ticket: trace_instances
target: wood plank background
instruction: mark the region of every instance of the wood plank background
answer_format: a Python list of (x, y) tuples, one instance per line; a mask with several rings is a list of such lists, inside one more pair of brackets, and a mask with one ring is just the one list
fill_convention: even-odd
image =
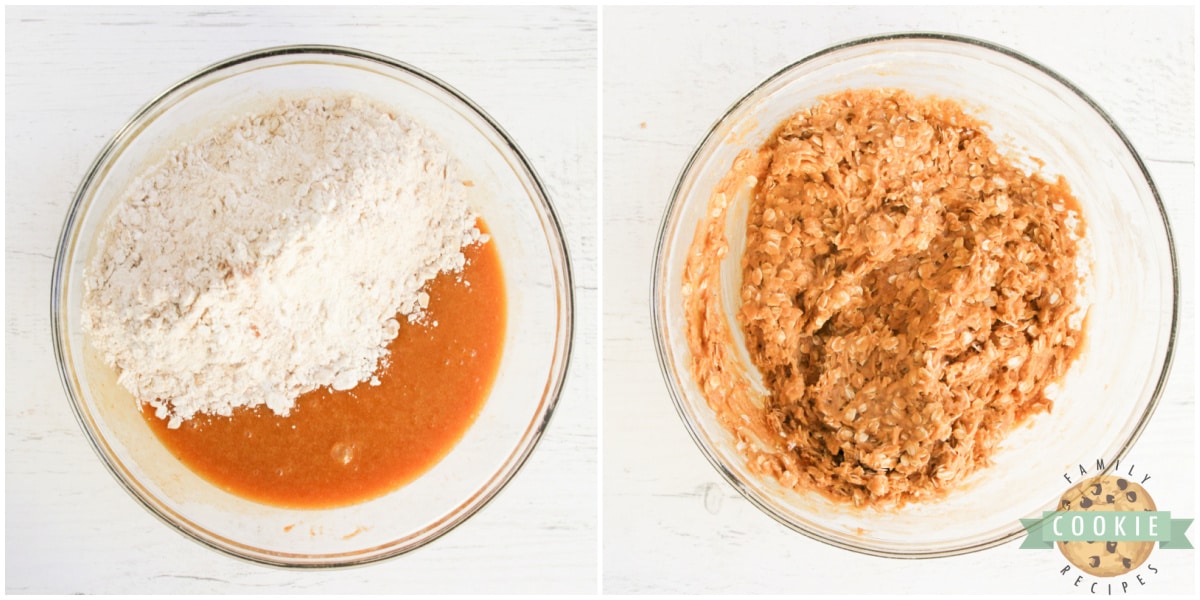
[[(744, 92), (781, 67), (831, 44), (870, 34), (917, 30), (971, 34), (1016, 49), (1068, 77), (1111, 114), (1146, 160), (1172, 220), (1181, 265), (1183, 312), (1175, 366), (1159, 411), (1131, 455), (1153, 478), (1158, 505), (1185, 517), (1195, 516), (1194, 16), (1191, 9), (791, 7), (747, 9), (586, 6), (506, 8), (6, 8), (5, 310), (5, 590), (14, 593), (273, 593), (594, 592), (602, 582), (605, 593), (960, 593), (1087, 593), (1059, 575), (1060, 561), (1010, 545), (962, 557), (916, 561), (879, 559), (836, 549), (794, 534), (753, 507), (724, 482), (695, 448), (671, 406), (650, 339), (649, 284), (654, 240), (673, 182), (705, 130)], [(134, 502), (103, 468), (70, 414), (51, 351), (48, 300), (54, 246), (74, 188), (102, 145), (141, 104), (177, 80), (212, 62), (249, 50), (288, 43), (336, 43), (380, 52), (430, 71), (466, 93), (500, 122), (524, 149), (547, 184), (565, 226), (576, 278), (578, 329), (569, 382), (547, 434), (524, 468), (496, 499), (460, 528), (414, 553), (371, 566), (340, 571), (294, 572), (253, 565), (217, 554), (169, 530)], [(1195, 552), (1156, 552), (1142, 593), (1194, 592)], [(603, 202), (598, 204), (597, 158), (603, 165)], [(602, 105), (603, 138), (595, 124)]]

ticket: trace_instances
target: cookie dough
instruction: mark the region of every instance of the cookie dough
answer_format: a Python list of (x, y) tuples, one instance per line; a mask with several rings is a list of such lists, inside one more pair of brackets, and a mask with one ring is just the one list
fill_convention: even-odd
[[(782, 123), (761, 148), (743, 152), (715, 191), (684, 268), (684, 295), (693, 373), (718, 417), (736, 436), (751, 469), (798, 490), (814, 490), (860, 506), (884, 506), (937, 498), (987, 464), (996, 447), (1013, 427), (1053, 405), (1045, 389), (1065, 374), (1080, 343), (1078, 240), (1083, 231), (1066, 181), (1049, 182), (1015, 167), (986, 135), (986, 126), (949, 99), (917, 98), (901, 90), (856, 90), (833, 95)], [(762, 376), (766, 394), (754, 390), (739, 359), (721, 301), (720, 261), (730, 252), (724, 229), (732, 197), (751, 188), (737, 317), (751, 362)]]

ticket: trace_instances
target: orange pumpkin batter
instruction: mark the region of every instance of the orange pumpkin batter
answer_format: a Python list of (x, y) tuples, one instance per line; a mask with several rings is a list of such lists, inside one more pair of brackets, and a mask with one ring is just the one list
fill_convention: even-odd
[(267, 504), (297, 508), (322, 508), (348, 505), (381, 496), (413, 480), (436, 464), (459, 440), (478, 415), (490, 391), (501, 357), (505, 331), (506, 307), (502, 268), (493, 242), (464, 247), (467, 264), (460, 274), (441, 274), (427, 286), (430, 302), (425, 321), (411, 324), (402, 316), (400, 333), (390, 346), (389, 362), (378, 375), (381, 385), (361, 384), (349, 391), (316, 390), (300, 397), (290, 415), (282, 418), (264, 407), (236, 410), (232, 418), (199, 414), (176, 429), (167, 429), (167, 421), (155, 417), (153, 409), (141, 408), (145, 420), (170, 451), (196, 473), (230, 493)]

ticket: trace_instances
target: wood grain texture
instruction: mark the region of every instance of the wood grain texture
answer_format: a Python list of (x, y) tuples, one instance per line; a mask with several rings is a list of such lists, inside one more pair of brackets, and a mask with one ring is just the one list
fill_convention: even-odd
[[(877, 6), (848, 8), (603, 8), (603, 326), (604, 341), (603, 390), (603, 588), (609, 593), (805, 593), (1087, 593), (1061, 574), (1060, 557), (1017, 549), (1018, 543), (954, 558), (908, 561), (864, 556), (817, 543), (780, 525), (739, 496), (702, 457), (675, 414), (654, 355), (649, 296), (655, 238), (676, 178), (708, 127), (749, 89), (788, 64), (830, 45), (869, 35), (912, 30), (956, 33), (993, 41), (1036, 59), (1086, 91), (1119, 124), (1146, 161), (1163, 198), (1174, 231), (1181, 272), (1182, 319), (1174, 369), (1156, 414), (1130, 456), (1137, 466), (1153, 475), (1155, 501), (1184, 517), (1195, 515), (1195, 391), (1194, 102), (1194, 35), (1192, 9), (1066, 8), (1042, 9), (898, 8)], [(1160, 571), (1147, 579), (1146, 593), (1193, 592), (1196, 560), (1185, 552), (1156, 552), (1150, 560)]]
[[(10, 7), (6, 11), (6, 360), (6, 591), (17, 593), (277, 593), (592, 592), (596, 589), (597, 533), (597, 241), (596, 179), (597, 33), (596, 7), (548, 8), (83, 8), (53, 9)], [(545, 436), (521, 471), (491, 503), (460, 527), (419, 551), (378, 564), (349, 570), (293, 572), (259, 566), (220, 555), (171, 531), (131, 499), (104, 469), (71, 414), (54, 364), (49, 327), (50, 274), (56, 240), (76, 185), (104, 143), (144, 102), (180, 79), (213, 62), (253, 49), (297, 42), (345, 45), (385, 54), (429, 71), (469, 96), (501, 124), (520, 145), (546, 184), (564, 227), (576, 282), (576, 350), (565, 390)]]

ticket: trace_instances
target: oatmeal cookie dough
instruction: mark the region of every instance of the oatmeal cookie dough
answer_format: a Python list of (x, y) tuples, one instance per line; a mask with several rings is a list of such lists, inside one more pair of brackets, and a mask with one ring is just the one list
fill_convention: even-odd
[[(859, 505), (882, 506), (936, 498), (988, 462), (997, 445), (1016, 424), (1051, 407), (1046, 388), (1065, 374), (1080, 342), (1077, 300), (1080, 283), (1076, 260), (1081, 229), (1067, 183), (1026, 174), (1001, 155), (982, 123), (948, 100), (915, 97), (900, 90), (856, 90), (833, 95), (785, 121), (757, 152), (743, 152), (711, 200), (708, 219), (700, 225), (685, 269), (684, 292), (694, 375), (725, 425), (737, 434), (751, 467), (799, 490), (813, 490)], [(732, 349), (734, 342), (721, 306), (719, 264), (730, 248), (724, 234), (729, 199), (739, 186), (752, 186), (737, 316), (751, 361), (764, 378), (766, 397), (750, 388)]]

